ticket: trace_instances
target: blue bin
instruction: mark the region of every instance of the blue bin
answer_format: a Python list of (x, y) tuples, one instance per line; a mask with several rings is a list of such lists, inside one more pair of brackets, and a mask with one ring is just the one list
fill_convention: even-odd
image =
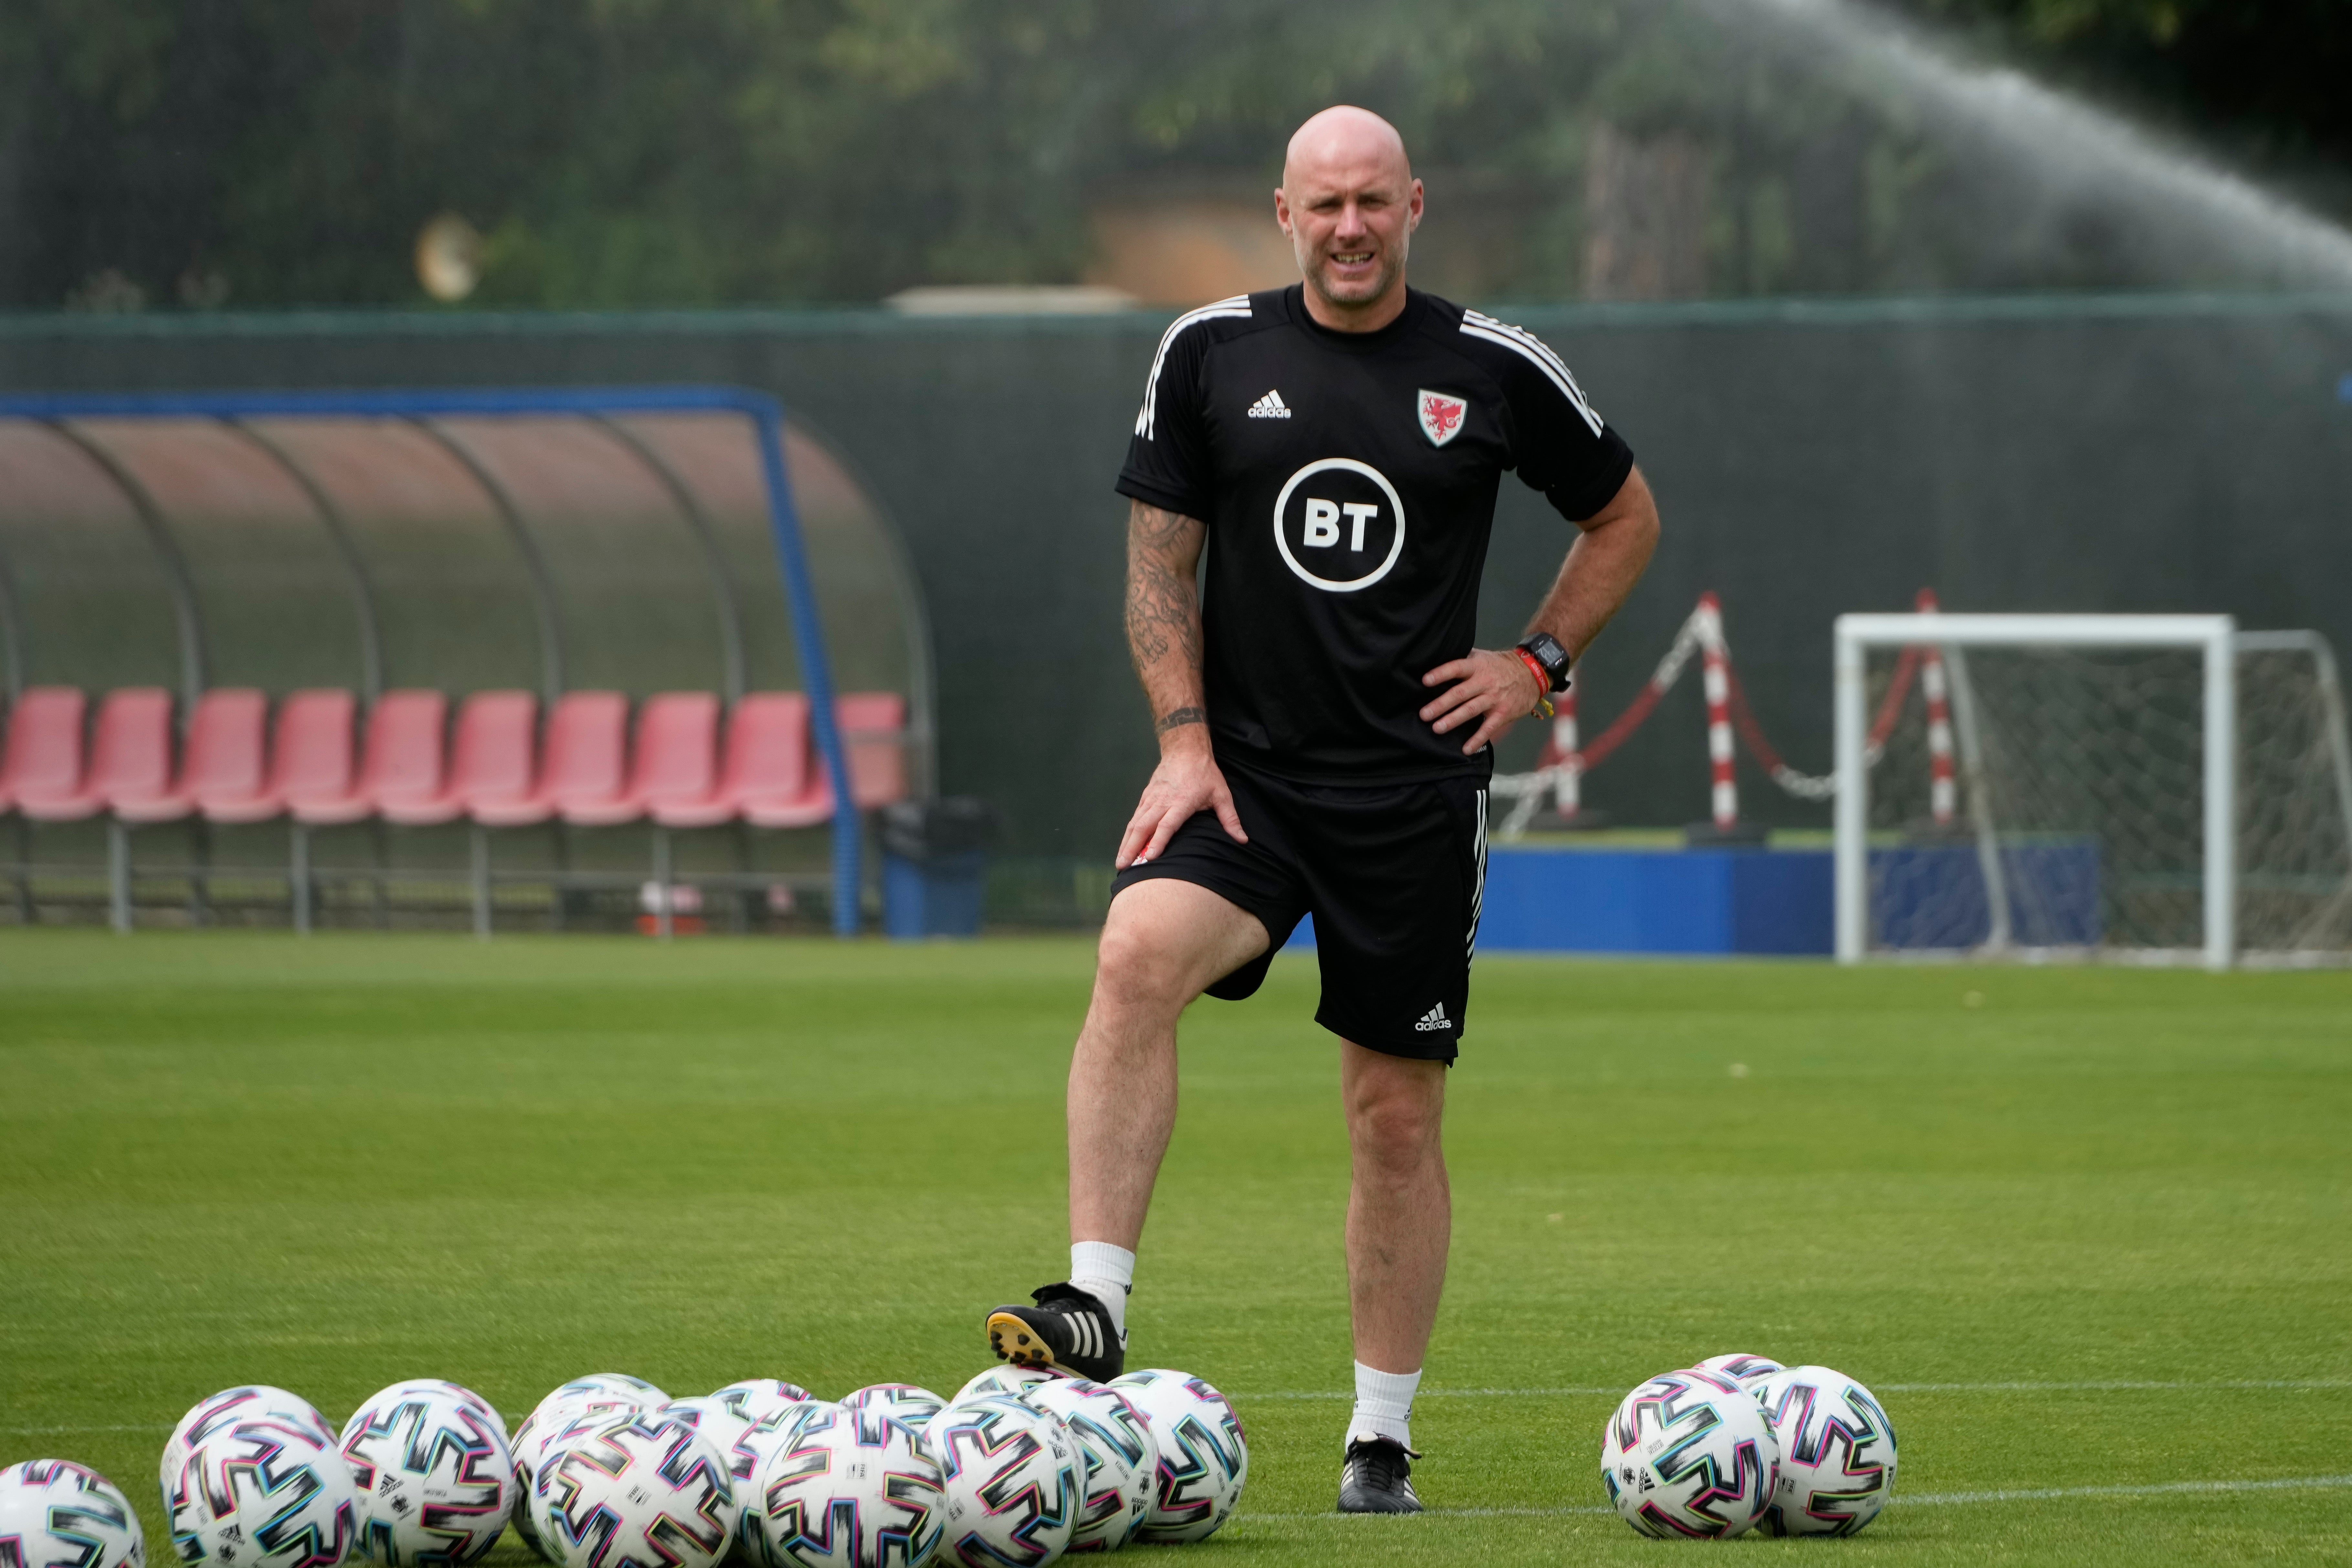
[(892, 940), (919, 940), (940, 937), (974, 938), (981, 930), (985, 879), (985, 853), (979, 849), (934, 856), (920, 861), (885, 852), (883, 858), (883, 927)]

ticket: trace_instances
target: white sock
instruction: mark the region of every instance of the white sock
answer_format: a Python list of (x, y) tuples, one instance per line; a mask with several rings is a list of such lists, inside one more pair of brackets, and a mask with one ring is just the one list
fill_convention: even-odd
[(1381, 1372), (1359, 1362), (1355, 1363), (1356, 1398), (1346, 1442), (1375, 1437), (1391, 1439), (1410, 1449), (1410, 1420), (1412, 1403), (1423, 1373), (1395, 1373)]
[(1137, 1255), (1131, 1251), (1105, 1242), (1076, 1242), (1071, 1247), (1070, 1283), (1097, 1298), (1108, 1311), (1123, 1349), (1127, 1336), (1125, 1316), (1134, 1274)]

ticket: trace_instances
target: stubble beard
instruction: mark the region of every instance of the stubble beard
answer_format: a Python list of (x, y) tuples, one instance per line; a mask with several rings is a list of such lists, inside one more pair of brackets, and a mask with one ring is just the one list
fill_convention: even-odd
[(1382, 251), (1384, 263), (1370, 284), (1359, 291), (1336, 289), (1329, 284), (1320, 263), (1311, 268), (1301, 267), (1308, 286), (1328, 303), (1343, 308), (1358, 308), (1385, 297), (1404, 271), (1409, 252), (1409, 236), (1402, 236), (1394, 248)]

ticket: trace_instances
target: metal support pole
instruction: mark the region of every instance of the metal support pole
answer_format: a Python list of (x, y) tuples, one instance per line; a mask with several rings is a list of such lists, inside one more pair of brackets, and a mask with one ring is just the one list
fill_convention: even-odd
[(181, 704), (183, 712), (192, 714), (207, 684), (206, 638), (201, 607), (189, 564), (169, 527), (163, 512), (142, 482), (105, 445), (57, 417), (50, 417), (49, 428), (81, 450), (103, 471), (130, 502), (156, 554), (173, 598), (178, 636), (181, 668)]
[(853, 794), (815, 595), (803, 545), (782, 452), (781, 410), (772, 401), (746, 399), (743, 407), (752, 423), (761, 455), (772, 531), (792, 614), (793, 629), (819, 748), (835, 798), (833, 824), (833, 925), (836, 936), (856, 936), (861, 925), (863, 822)]
[(289, 828), (289, 872), (293, 922), (297, 934), (307, 936), (312, 930), (312, 889), (310, 877), (309, 835), (303, 824), (296, 823)]
[(2237, 774), (2238, 771), (2236, 652), (2235, 623), (2224, 617), (2203, 647), (2204, 721), (2204, 964), (2209, 970), (2225, 971), (2233, 965), (2236, 949)]
[(118, 934), (129, 934), (131, 930), (130, 827), (118, 817), (110, 817), (108, 825), (110, 884), (110, 912), (111, 928)]
[(1835, 944), (1837, 962), (1849, 964), (1860, 962), (1866, 952), (1869, 927), (1867, 864), (1868, 774), (1865, 755), (1865, 648), (1849, 634), (1843, 617), (1839, 617), (1834, 632), (1833, 684), (1836, 794), (1834, 797), (1834, 841)]
[(360, 641), (362, 702), (372, 707), (383, 689), (385, 669), (377, 593), (371, 573), (340, 508), (312, 473), (278, 441), (242, 419), (225, 419), (225, 427), (244, 437), (291, 478), (311, 505), (344, 566), (353, 595)]
[(492, 935), (492, 920), (488, 830), (478, 823), (472, 826), (470, 832), (470, 860), (474, 934), (479, 939), (487, 940)]
[(36, 906), (30, 891), (30, 873), (32, 845), (32, 831), (30, 820), (19, 815), (16, 823), (16, 881), (20, 920), (27, 927), (36, 922)]

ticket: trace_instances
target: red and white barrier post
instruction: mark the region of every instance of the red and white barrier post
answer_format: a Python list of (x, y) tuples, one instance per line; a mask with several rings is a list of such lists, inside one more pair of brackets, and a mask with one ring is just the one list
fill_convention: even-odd
[(1580, 777), (1584, 763), (1580, 750), (1576, 688), (1572, 683), (1556, 703), (1551, 736), (1551, 749), (1558, 760), (1555, 790), (1555, 810), (1563, 823), (1574, 820), (1580, 809)]
[[(1927, 710), (1932, 816), (1938, 827), (1949, 826), (1956, 816), (1956, 778), (1947, 675), (1939, 647), (1930, 644), (1923, 651), (1921, 683)], [(1914, 604), (1919, 613), (1936, 613), (1940, 608), (1932, 590), (1922, 588)]]
[(1707, 715), (1707, 741), (1712, 773), (1711, 805), (1714, 823), (1718, 830), (1729, 831), (1737, 825), (1738, 814), (1734, 763), (1734, 738), (1730, 711), (1728, 659), (1722, 628), (1719, 601), (1713, 592), (1702, 594), (1696, 616), (1703, 659), (1703, 679)]

